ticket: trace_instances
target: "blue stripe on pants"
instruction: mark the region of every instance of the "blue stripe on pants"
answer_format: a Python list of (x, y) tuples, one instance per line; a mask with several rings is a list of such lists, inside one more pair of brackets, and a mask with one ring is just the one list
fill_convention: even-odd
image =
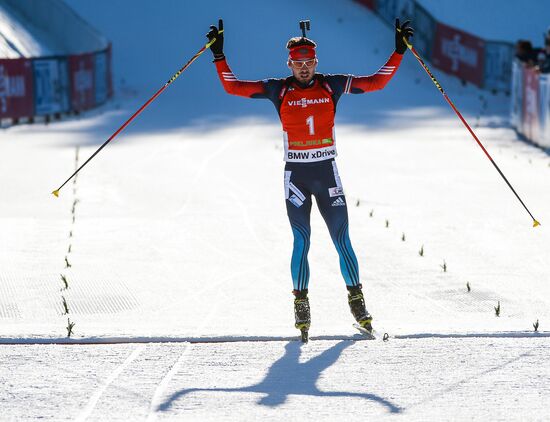
[(353, 287), (359, 285), (359, 273), (358, 262), (350, 241), (347, 220), (342, 226), (339, 231), (337, 238), (333, 239), (336, 248), (340, 258), (340, 266), (341, 272), (347, 286)]
[(309, 230), (293, 222), (291, 225), (294, 238), (294, 242), (291, 263), (291, 272), (293, 281), (294, 289), (299, 290), (303, 290), (308, 288), (309, 276), (309, 265), (307, 257), (310, 245), (310, 235)]

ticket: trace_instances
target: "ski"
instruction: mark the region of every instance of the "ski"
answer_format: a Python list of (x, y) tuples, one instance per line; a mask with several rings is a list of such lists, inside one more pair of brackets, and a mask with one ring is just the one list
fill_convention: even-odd
[(370, 331), (366, 329), (357, 323), (354, 323), (353, 326), (356, 329), (365, 336), (366, 339), (375, 340), (376, 338), (374, 331)]

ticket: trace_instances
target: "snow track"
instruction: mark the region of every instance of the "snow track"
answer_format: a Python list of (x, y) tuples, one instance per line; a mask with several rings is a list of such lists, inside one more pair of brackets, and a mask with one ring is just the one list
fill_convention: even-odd
[(187, 344), (184, 350), (178, 358), (174, 364), (163, 378), (156, 388), (149, 407), (149, 413), (146, 421), (153, 421), (157, 419), (157, 414), (159, 407), (162, 402), (162, 398), (166, 390), (171, 382), (174, 375), (178, 372), (186, 357), (190, 353), (192, 349), (192, 344)]
[(102, 387), (100, 388), (93, 394), (88, 403), (81, 413), (78, 416), (74, 421), (82, 422), (86, 420), (92, 413), (97, 403), (105, 391), (122, 372), (125, 368), (129, 365), (145, 350), (146, 346), (144, 345), (140, 345), (134, 349), (134, 350), (122, 364), (113, 372), (111, 374)]
[[(15, 348), (0, 348), (0, 359), (11, 363), (0, 375), (0, 380), (7, 388), (0, 390), (0, 400), (5, 401), (12, 397), (26, 397), (24, 401), (11, 399), (11, 405), (4, 410), (3, 417), (23, 420), (38, 417), (62, 420), (78, 418), (120, 420), (188, 419), (193, 420), (242, 420), (251, 417), (277, 421), (283, 417), (332, 419), (337, 405), (339, 415), (353, 421), (369, 419), (393, 420), (398, 415), (406, 420), (449, 419), (448, 410), (453, 403), (468, 403), (468, 406), (453, 406), (453, 419), (536, 420), (546, 411), (544, 397), (550, 393), (550, 367), (546, 357), (550, 350), (549, 339), (503, 338), (432, 339), (419, 338), (385, 342), (313, 341), (304, 347), (298, 342), (195, 344), (108, 345), (68, 346), (19, 346)], [(64, 366), (47, 363), (63, 356)], [(40, 375), (28, 378), (37, 365), (41, 368)], [(56, 392), (43, 401), (45, 391)]]

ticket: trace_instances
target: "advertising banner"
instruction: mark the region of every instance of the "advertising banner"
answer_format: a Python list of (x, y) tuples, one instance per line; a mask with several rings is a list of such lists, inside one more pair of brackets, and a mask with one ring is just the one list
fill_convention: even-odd
[(511, 101), (511, 108), (510, 112), (511, 118), (511, 125), (521, 130), (521, 128), (523, 117), (523, 68), (522, 64), (518, 60), (514, 60), (512, 64), (512, 78)]
[(532, 142), (538, 145), (546, 148), (550, 148), (550, 74), (541, 74), (535, 69), (526, 67), (517, 59), (513, 61), (512, 68), (511, 109), (511, 124), (519, 133)]
[(102, 104), (107, 101), (109, 89), (108, 82), (108, 61), (107, 50), (95, 54), (95, 72), (94, 70), (95, 82), (94, 86), (95, 94), (95, 104), (98, 105)]
[(376, 0), (376, 7), (375, 9), (378, 15), (385, 21), (392, 26), (394, 26), (395, 20), (396, 16), (397, 17), (401, 18), (402, 22), (413, 17), (416, 2), (413, 0)]
[(503, 42), (485, 42), (484, 80), (483, 86), (485, 89), (509, 92), (511, 80), (512, 69), (511, 69), (514, 56), (514, 47), (512, 44)]
[(537, 141), (539, 136), (539, 97), (538, 93), (539, 89), (539, 75), (534, 69), (528, 68), (524, 68), (523, 72), (524, 78), (523, 114), (523, 128), (522, 132), (529, 140)]
[[(401, 24), (407, 20), (412, 20), (414, 16), (417, 3), (415, 0), (396, 0), (395, 10), (396, 14), (391, 22), (393, 26), (395, 22), (395, 18), (400, 18)], [(414, 26), (414, 22), (411, 22), (411, 25)]]
[(33, 92), (32, 67), (31, 59), (8, 59), (0, 60), (0, 118), (11, 118), (30, 117), (34, 115)]
[(372, 10), (375, 10), (375, 0), (355, 0), (356, 2), (361, 4)]
[(432, 55), (432, 61), (434, 65), (447, 72), (481, 87), (484, 81), (484, 62), (485, 44), (484, 40), (472, 35), (441, 23), (437, 23), (435, 40)]
[(70, 103), (68, 70), (67, 60), (60, 58), (52, 58), (48, 59), (37, 59), (33, 60), (34, 85), (34, 93), (35, 115), (46, 115), (65, 112), (69, 111)]
[(91, 53), (92, 54), (85, 54), (69, 56), (68, 60), (69, 66), (70, 83), (71, 91), (71, 101), (72, 109), (79, 111), (92, 108), (95, 104), (94, 76), (95, 54)]
[(396, 16), (397, 4), (397, 0), (376, 0), (376, 13), (387, 23), (393, 25)]
[(434, 40), (434, 36), (436, 31), (436, 23), (437, 23), (430, 13), (426, 11), (423, 7), (416, 3), (414, 11), (414, 17), (412, 25), (414, 26), (415, 32), (413, 40), (415, 48), (426, 60), (431, 61), (432, 57), (432, 52)]
[(540, 130), (539, 135), (540, 135), (538, 143), (546, 148), (550, 148), (550, 74), (544, 74), (539, 76), (539, 96), (540, 104), (539, 102)]

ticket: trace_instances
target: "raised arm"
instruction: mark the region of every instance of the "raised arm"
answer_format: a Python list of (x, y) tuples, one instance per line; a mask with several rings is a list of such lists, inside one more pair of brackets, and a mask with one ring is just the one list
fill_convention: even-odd
[(372, 91), (383, 89), (393, 76), (397, 70), (401, 62), (403, 55), (407, 49), (407, 45), (404, 38), (407, 40), (414, 35), (414, 31), (409, 25), (410, 21), (406, 21), (401, 25), (398, 18), (395, 22), (395, 51), (384, 65), (374, 74), (367, 76), (349, 76), (346, 82), (344, 92), (347, 93), (357, 94)]
[(217, 72), (221, 82), (226, 92), (230, 94), (252, 98), (266, 98), (266, 92), (265, 83), (262, 81), (246, 81), (238, 80), (230, 68), (225, 58), (226, 57), (214, 61), (216, 66)]
[(357, 76), (349, 75), (346, 81), (346, 84), (344, 88), (344, 93), (358, 94), (383, 89), (393, 76), (397, 70), (401, 62), (403, 55), (396, 52), (394, 52), (383, 66), (374, 74), (367, 76)]
[(221, 18), (217, 27), (212, 25), (206, 36), (211, 41), (215, 38), (216, 40), (210, 47), (214, 57), (214, 60), (219, 78), (226, 92), (230, 94), (252, 98), (265, 98), (266, 94), (265, 83), (261, 81), (241, 81), (237, 79), (227, 63), (223, 50), (224, 37), (223, 22)]
[(395, 28), (395, 50), (384, 65), (374, 74), (367, 76), (341, 75), (328, 75), (328, 79), (332, 87), (337, 98), (342, 94), (358, 94), (383, 89), (393, 76), (399, 67), (407, 47), (404, 38), (409, 39), (413, 34), (413, 30), (409, 25), (409, 20), (400, 25), (399, 19), (396, 19)]

